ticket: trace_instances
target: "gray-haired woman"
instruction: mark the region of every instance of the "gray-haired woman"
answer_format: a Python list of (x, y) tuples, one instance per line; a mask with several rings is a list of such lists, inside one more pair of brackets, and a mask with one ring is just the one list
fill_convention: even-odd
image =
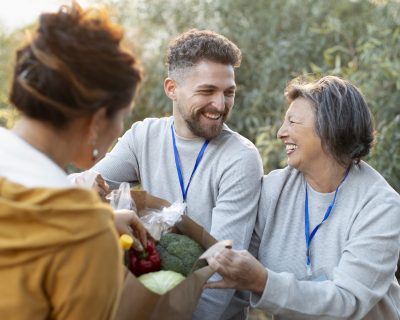
[(374, 137), (373, 120), (364, 98), (359, 90), (349, 82), (333, 76), (326, 76), (314, 82), (293, 81), (286, 89), (286, 96), (290, 105), (277, 136), (286, 146), (288, 168), (273, 171), (264, 178), (257, 223), (253, 239), (253, 243), (258, 260), (246, 251), (226, 250), (209, 260), (209, 264), (225, 278), (221, 282), (207, 284), (211, 288), (222, 288), (231, 287), (251, 290), (251, 306), (263, 309), (279, 318), (313, 319), (400, 319), (400, 288), (395, 276), (400, 245), (400, 196), (389, 185), (379, 173), (360, 159), (369, 153)]

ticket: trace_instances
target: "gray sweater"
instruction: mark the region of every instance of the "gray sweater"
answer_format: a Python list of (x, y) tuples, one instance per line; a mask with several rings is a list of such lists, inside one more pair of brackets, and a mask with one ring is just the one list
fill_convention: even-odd
[[(263, 172), (261, 159), (257, 150), (251, 142), (228, 128), (225, 124), (219, 136), (211, 140), (193, 177), (187, 195), (187, 215), (201, 225), (218, 240), (227, 239), (233, 239), (235, 249), (247, 249), (250, 241), (255, 222)], [(171, 202), (182, 201), (182, 196), (176, 168), (172, 144), (171, 129), (173, 117), (159, 119), (149, 118), (141, 122), (134, 123), (131, 129), (126, 132), (109, 154), (92, 169), (98, 172), (114, 187), (123, 182), (140, 183), (142, 188), (155, 196), (163, 198)], [(219, 319), (224, 311), (233, 294), (233, 290), (212, 290), (205, 290), (193, 318), (204, 319)], [(196, 158), (204, 142), (203, 138), (187, 139), (175, 135), (182, 169), (184, 184), (186, 186), (194, 166)]]
[[(388, 184), (379, 173), (362, 161), (359, 166), (353, 166), (347, 178), (339, 189), (335, 204), (330, 216), (321, 226), (311, 243), (312, 276), (307, 279), (306, 266), (306, 250), (304, 228), (304, 178), (299, 171), (289, 168), (274, 171), (264, 177), (258, 218), (253, 239), (261, 239), (258, 255), (259, 260), (268, 268), (268, 281), (262, 296), (252, 295), (251, 302), (253, 307), (261, 308), (272, 314), (277, 315), (276, 319), (383, 319), (388, 320), (400, 318), (400, 287), (394, 275), (399, 255), (400, 241), (400, 197)], [(325, 194), (314, 191), (308, 185), (310, 221), (310, 231), (321, 222), (327, 208), (333, 197), (333, 193)]]

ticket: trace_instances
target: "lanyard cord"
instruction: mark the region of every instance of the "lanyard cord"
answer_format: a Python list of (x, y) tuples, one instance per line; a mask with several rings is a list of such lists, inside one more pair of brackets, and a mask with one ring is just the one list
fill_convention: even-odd
[(183, 202), (187, 201), (186, 200), (188, 189), (195, 172), (203, 156), (204, 152), (206, 148), (209, 143), (209, 140), (206, 140), (203, 145), (197, 156), (195, 164), (188, 182), (186, 188), (184, 186), (183, 176), (182, 173), (180, 161), (178, 150), (176, 145), (176, 141), (174, 131), (174, 124), (172, 124), (171, 127), (172, 141), (174, 153), (176, 168), (180, 185), (182, 194)]
[(312, 240), (319, 229), (323, 222), (327, 220), (334, 206), (337, 194), (339, 188), (346, 178), (349, 172), (350, 166), (346, 171), (343, 178), (337, 187), (335, 191), (334, 196), (326, 211), (322, 221), (312, 230), (311, 235), (309, 232), (310, 229), (309, 224), (309, 220), (308, 197), (308, 193), (307, 182), (305, 182), (305, 204), (304, 208), (305, 216), (305, 226), (304, 231), (305, 229), (306, 252), (306, 260), (307, 274), (311, 276), (311, 266), (310, 245)]

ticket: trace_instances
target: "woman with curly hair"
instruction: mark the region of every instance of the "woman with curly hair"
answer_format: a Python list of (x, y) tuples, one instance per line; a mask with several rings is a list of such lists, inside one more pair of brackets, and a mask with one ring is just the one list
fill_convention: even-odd
[(72, 164), (82, 169), (89, 168), (104, 155), (110, 145), (123, 129), (123, 120), (130, 114), (132, 100), (141, 77), (136, 58), (121, 47), (122, 31), (120, 27), (112, 23), (105, 10), (83, 9), (74, 2), (71, 6), (64, 6), (56, 13), (41, 14), (38, 29), (26, 45), (17, 52), (10, 97), (10, 101), (21, 112), (21, 117), (10, 131), (0, 127), (0, 312), (1, 319), (110, 319), (114, 318), (122, 284), (122, 256), (114, 223), (132, 226), (145, 239), (144, 229), (132, 211), (115, 216), (110, 207), (102, 201), (94, 190), (71, 186), (64, 171), (66, 164)]

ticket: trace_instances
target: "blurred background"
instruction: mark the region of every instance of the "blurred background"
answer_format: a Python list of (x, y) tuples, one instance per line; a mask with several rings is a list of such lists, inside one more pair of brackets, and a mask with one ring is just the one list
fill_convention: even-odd
[[(163, 81), (166, 76), (165, 55), (169, 41), (178, 34), (191, 28), (208, 29), (221, 33), (232, 40), (241, 48), (243, 56), (242, 65), (236, 72), (236, 80), (238, 87), (234, 109), (228, 125), (254, 142), (258, 148), (263, 159), (265, 172), (285, 165), (285, 150), (275, 137), (286, 108), (283, 93), (286, 83), (295, 76), (306, 74), (335, 75), (349, 79), (363, 91), (375, 118), (377, 133), (377, 143), (367, 161), (380, 172), (395, 189), (400, 191), (400, 0), (200, 0), (106, 0), (90, 1), (77, 1), (84, 7), (90, 4), (107, 5), (114, 19), (124, 26), (127, 46), (131, 47), (141, 59), (145, 74), (145, 80), (140, 89), (131, 118), (126, 121), (127, 129), (135, 120), (171, 114), (171, 104), (164, 94)], [(7, 95), (15, 49), (22, 44), (26, 28), (34, 28), (38, 15), (44, 11), (55, 11), (63, 1), (41, 0), (15, 0), (0, 3), (0, 126), (10, 127), (18, 116), (10, 106)], [(251, 319), (265, 319), (265, 315), (254, 312)]]
[[(193, 28), (214, 30), (232, 39), (241, 48), (243, 55), (242, 65), (236, 72), (237, 92), (235, 106), (228, 125), (253, 141), (262, 155), (265, 172), (285, 165), (285, 152), (276, 135), (286, 108), (283, 96), (283, 91), (287, 82), (294, 77), (302, 74), (337, 75), (352, 81), (364, 92), (375, 117), (378, 135), (377, 144), (367, 161), (379, 171), (399, 193), (400, 186), (400, 0), (229, 0), (103, 0), (93, 1), (77, 1), (84, 7), (91, 4), (108, 6), (114, 18), (125, 27), (126, 42), (141, 58), (145, 73), (145, 80), (141, 87), (132, 116), (126, 122), (127, 128), (134, 121), (148, 117), (157, 117), (171, 114), (171, 105), (163, 90), (163, 81), (166, 75), (165, 58), (167, 45), (171, 39), (181, 32)], [(44, 11), (55, 11), (65, 1), (49, 0), (14, 0), (0, 3), (0, 125), (10, 127), (17, 116), (10, 107), (7, 96), (10, 75), (13, 65), (15, 48), (21, 45), (27, 28), (34, 28), (38, 15)]]

